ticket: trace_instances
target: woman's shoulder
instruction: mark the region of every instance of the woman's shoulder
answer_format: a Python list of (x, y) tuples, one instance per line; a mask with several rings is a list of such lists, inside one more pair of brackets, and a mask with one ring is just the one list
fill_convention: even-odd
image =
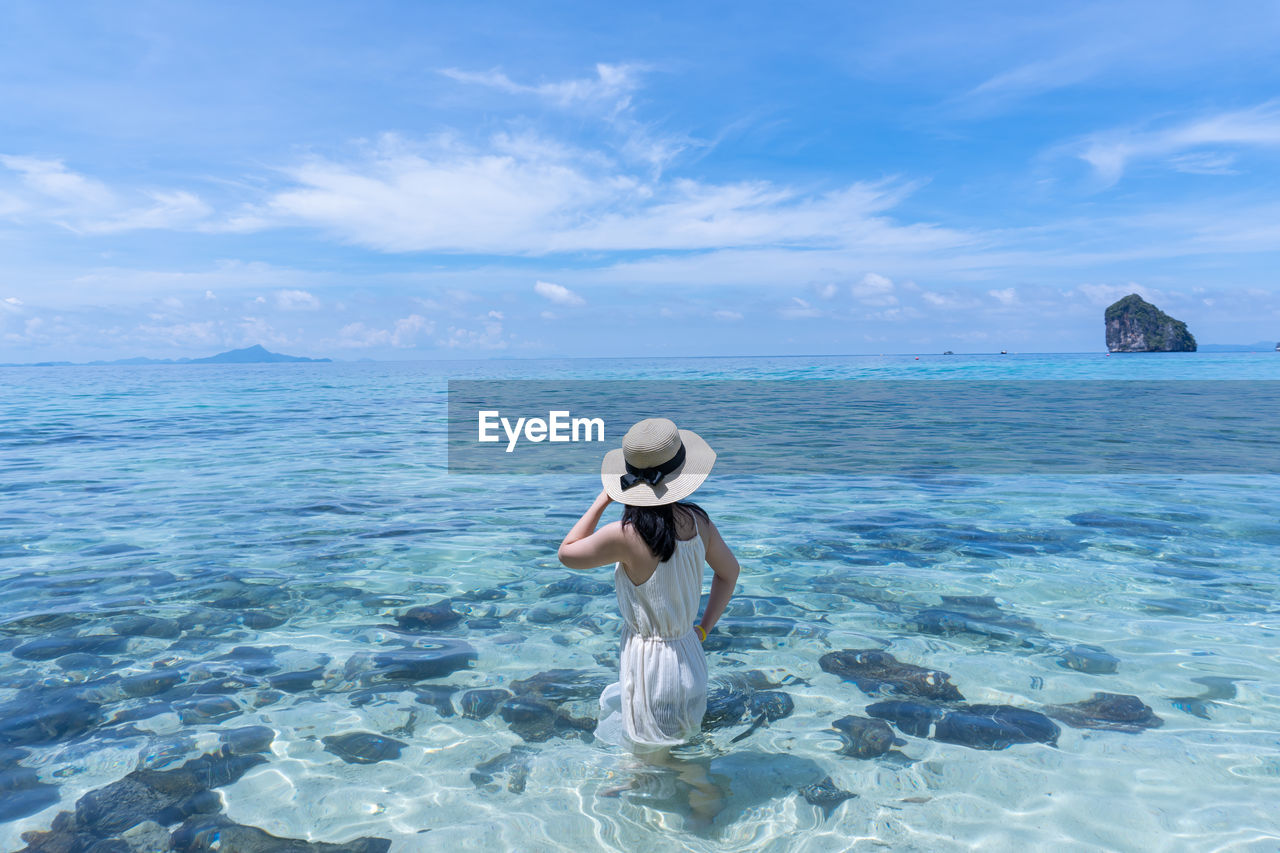
[(705, 536), (706, 532), (714, 527), (706, 511), (697, 505), (679, 504), (678, 506), (681, 512), (677, 517), (677, 538), (687, 540), (697, 536)]

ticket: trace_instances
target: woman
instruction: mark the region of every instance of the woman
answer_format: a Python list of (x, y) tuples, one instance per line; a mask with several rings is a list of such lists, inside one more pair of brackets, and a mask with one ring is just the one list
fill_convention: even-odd
[[(722, 614), (737, 582), (740, 565), (703, 509), (683, 500), (706, 480), (716, 455), (701, 437), (663, 418), (641, 420), (626, 433), (622, 447), (606, 454), (601, 473), (604, 490), (566, 536), (558, 551), (561, 562), (571, 569), (589, 569), (613, 563), (618, 603), (625, 625), (621, 646), (619, 682), (603, 691), (597, 736), (606, 741), (629, 745), (640, 750), (680, 745), (699, 733), (706, 707), (707, 671), (702, 643)], [(714, 572), (706, 610), (695, 624), (701, 595), (704, 560)], [(622, 520), (595, 529), (605, 508), (614, 500), (626, 505)]]

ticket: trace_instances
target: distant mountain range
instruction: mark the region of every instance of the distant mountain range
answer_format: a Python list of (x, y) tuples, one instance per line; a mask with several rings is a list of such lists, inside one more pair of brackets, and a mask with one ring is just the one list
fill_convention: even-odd
[(1280, 343), (1267, 341), (1264, 341), (1252, 344), (1206, 344), (1199, 347), (1200, 352), (1272, 352), (1280, 348)]
[(333, 361), (328, 358), (313, 358), (293, 356), (270, 352), (260, 345), (233, 350), (202, 358), (157, 359), (144, 357), (138, 357), (108, 361), (94, 361), (86, 363), (60, 362), (44, 362), (21, 364), (5, 364), (0, 366), (73, 366), (78, 364), (99, 365), (206, 364), (251, 364), (295, 362), (323, 363)]

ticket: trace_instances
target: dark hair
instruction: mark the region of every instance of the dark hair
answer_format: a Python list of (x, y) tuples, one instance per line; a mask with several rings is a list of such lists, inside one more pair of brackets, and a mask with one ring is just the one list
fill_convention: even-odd
[(634, 527), (654, 555), (661, 561), (669, 560), (674, 552), (677, 542), (675, 519), (673, 508), (678, 505), (704, 520), (709, 521), (709, 515), (699, 506), (691, 502), (675, 502), (675, 503), (649, 507), (625, 505), (621, 522), (624, 527), (630, 525)]

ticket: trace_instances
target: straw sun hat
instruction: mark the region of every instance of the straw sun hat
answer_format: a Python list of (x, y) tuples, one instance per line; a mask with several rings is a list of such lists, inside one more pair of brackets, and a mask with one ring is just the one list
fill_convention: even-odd
[(678, 429), (673, 421), (665, 418), (649, 418), (634, 424), (624, 436), (622, 448), (607, 452), (602, 465), (601, 476), (604, 489), (615, 501), (632, 506), (655, 506), (673, 503), (690, 495), (706, 480), (717, 455), (702, 438), (690, 430)]

